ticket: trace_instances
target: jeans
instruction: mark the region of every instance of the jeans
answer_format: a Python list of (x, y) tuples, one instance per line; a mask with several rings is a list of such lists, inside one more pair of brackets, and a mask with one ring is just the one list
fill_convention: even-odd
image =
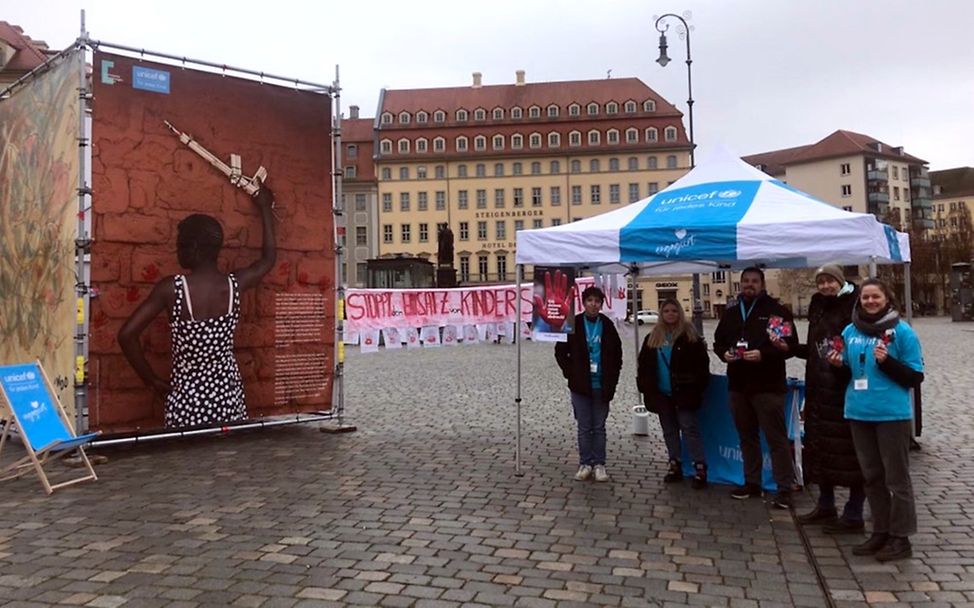
[(698, 416), (696, 411), (675, 407), (669, 397), (662, 395), (659, 399), (657, 410), (667, 450), (669, 460), (681, 461), (681, 434), (687, 445), (688, 451), (694, 463), (705, 463), (706, 459), (698, 424)]
[[(845, 505), (841, 518), (844, 520), (852, 522), (859, 522), (863, 521), (863, 508), (866, 497), (865, 491), (863, 486), (858, 484), (850, 487), (849, 498)], [(828, 484), (820, 484), (819, 488), (820, 492), (818, 502), (818, 506), (824, 510), (835, 510), (836, 506), (835, 499), (835, 486)]]
[(601, 391), (595, 390), (592, 397), (571, 392), (571, 401), (577, 425), (579, 461), (580, 465), (604, 465), (606, 461), (606, 422), (609, 411), (609, 404), (603, 401)]
[(736, 428), (739, 436), (744, 468), (745, 484), (756, 486), (761, 486), (763, 459), (760, 442), (760, 432), (764, 432), (769, 448), (772, 464), (773, 476), (779, 492), (790, 492), (795, 481), (795, 475), (787, 433), (784, 411), (785, 393), (757, 393), (751, 394), (731, 391), (730, 396), (731, 408)]
[(873, 533), (887, 533), (892, 536), (907, 537), (917, 531), (917, 518), (912, 486), (909, 471), (909, 447), (913, 429), (912, 420), (877, 422), (868, 422), (852, 420), (850, 424), (857, 455), (865, 481), (865, 492), (868, 499), (873, 519)]

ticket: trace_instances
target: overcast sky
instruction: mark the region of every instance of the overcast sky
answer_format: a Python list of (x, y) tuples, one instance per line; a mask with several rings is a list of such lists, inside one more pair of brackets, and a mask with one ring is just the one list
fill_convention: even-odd
[(744, 154), (812, 143), (840, 128), (865, 133), (929, 161), (932, 170), (974, 164), (974, 2), (963, 0), (886, 0), (879, 3), (855, 0), (438, 0), (322, 2), (291, 0), (257, 1), (153, 0), (0, 0), (0, 18), (22, 26), (27, 34), (61, 49), (78, 36), (80, 8), (86, 8), (89, 34), (97, 39), (326, 83), (333, 81), (335, 64), (341, 65), (342, 103), (361, 105), (363, 116), (374, 116), (380, 89), (469, 85), (472, 71), (484, 73), (484, 84), (512, 83), (516, 69), (524, 69), (532, 82), (612, 77), (638, 77), (686, 112), (685, 42), (670, 35), (671, 64), (664, 69), (656, 64), (658, 37), (653, 24), (655, 14), (690, 11), (696, 139), (703, 153), (718, 143)]

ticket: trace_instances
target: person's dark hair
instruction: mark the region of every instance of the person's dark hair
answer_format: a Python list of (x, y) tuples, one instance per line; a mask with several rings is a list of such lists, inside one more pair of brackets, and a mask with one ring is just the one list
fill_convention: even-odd
[(897, 306), (895, 296), (893, 292), (885, 282), (877, 278), (868, 278), (861, 283), (859, 290), (861, 295), (864, 288), (868, 286), (876, 286), (882, 291), (887, 299), (888, 308), (895, 309)]
[(582, 291), (581, 297), (583, 304), (587, 297), (594, 296), (598, 297), (600, 301), (604, 304), (605, 300), (605, 294), (599, 287), (591, 286)]
[(194, 214), (185, 218), (178, 224), (177, 233), (177, 246), (180, 250), (188, 252), (194, 249), (198, 260), (209, 259), (215, 259), (222, 247), (224, 235), (222, 227), (218, 220), (209, 215), (199, 214)]
[(741, 276), (748, 273), (753, 273), (759, 275), (762, 285), (766, 284), (765, 283), (765, 275), (762, 269), (753, 266), (745, 268), (741, 272)]

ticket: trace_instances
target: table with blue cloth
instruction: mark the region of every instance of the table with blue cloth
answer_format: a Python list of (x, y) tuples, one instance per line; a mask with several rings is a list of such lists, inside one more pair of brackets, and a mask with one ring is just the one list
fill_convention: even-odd
[[(708, 465), (708, 480), (713, 483), (740, 485), (744, 484), (743, 463), (738, 434), (730, 411), (728, 381), (726, 375), (712, 375), (699, 412), (699, 427)], [(799, 415), (804, 398), (804, 382), (793, 378), (788, 378), (788, 388), (782, 406), (785, 410), (785, 417), (789, 439), (793, 442), (793, 454), (795, 462), (796, 482), (801, 484), (802, 476), (801, 453), (801, 425)], [(763, 458), (762, 485), (766, 491), (776, 491), (776, 485), (773, 478), (770, 457), (764, 435), (762, 431), (761, 440)], [(685, 475), (690, 476), (694, 474), (693, 465), (684, 442), (682, 459)]]

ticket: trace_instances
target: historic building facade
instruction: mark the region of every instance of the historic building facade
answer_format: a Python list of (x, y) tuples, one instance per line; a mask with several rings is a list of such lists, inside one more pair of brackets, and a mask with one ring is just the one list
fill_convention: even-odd
[(375, 127), (375, 166), (378, 199), (377, 246), (380, 257), (413, 256), (435, 259), (438, 227), (446, 224), (454, 233), (458, 279), (465, 284), (512, 281), (515, 267), (515, 235), (518, 230), (548, 227), (589, 217), (640, 200), (672, 183), (688, 170), (690, 147), (682, 123), (682, 114), (643, 82), (634, 78), (562, 82), (528, 83), (520, 70), (513, 84), (484, 85), (476, 72), (471, 86), (462, 87), (381, 91)]

